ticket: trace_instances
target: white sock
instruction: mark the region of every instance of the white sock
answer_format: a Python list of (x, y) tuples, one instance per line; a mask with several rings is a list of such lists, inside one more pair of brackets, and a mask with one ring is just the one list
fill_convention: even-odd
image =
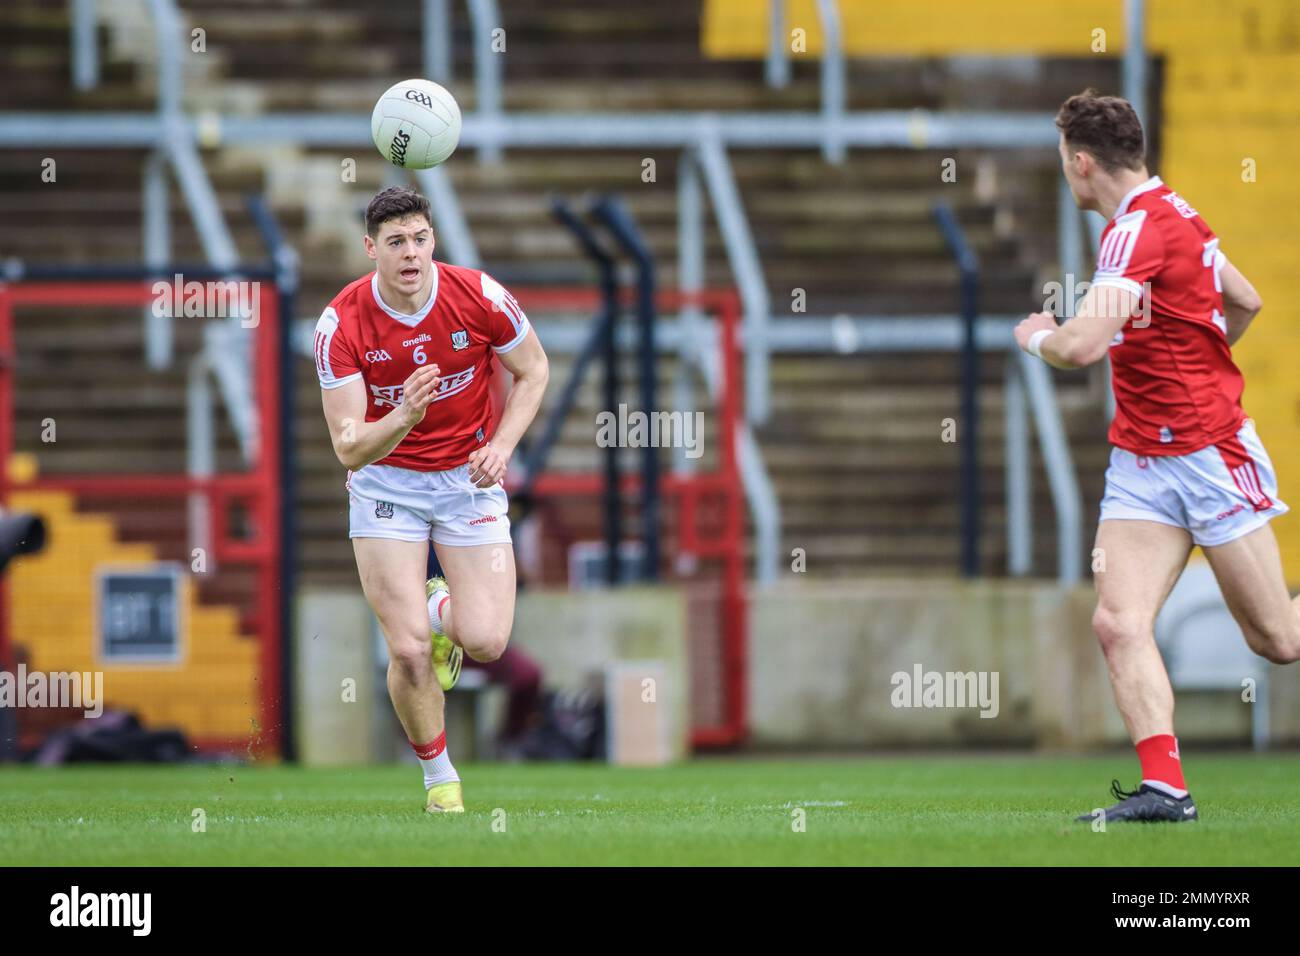
[(1141, 783), (1151, 787), (1169, 795), (1177, 799), (1182, 799), (1188, 796), (1189, 790), (1176, 788), (1162, 781), (1143, 779)]
[(412, 742), (412, 746), (416, 753), (422, 768), (426, 790), (436, 785), (459, 780), (459, 776), (450, 760), (446, 745), (444, 732), (431, 743), (424, 745), (418, 745)]

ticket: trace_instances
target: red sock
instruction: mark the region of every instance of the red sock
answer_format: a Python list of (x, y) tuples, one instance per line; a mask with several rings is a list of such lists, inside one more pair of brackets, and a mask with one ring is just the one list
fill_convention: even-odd
[(409, 741), (414, 751), (421, 760), (433, 760), (446, 750), (445, 730), (434, 741), (424, 744), (418, 744), (413, 741)]
[(1137, 742), (1136, 747), (1142, 770), (1142, 780), (1158, 782), (1179, 791), (1186, 790), (1176, 738), (1171, 735), (1155, 735)]

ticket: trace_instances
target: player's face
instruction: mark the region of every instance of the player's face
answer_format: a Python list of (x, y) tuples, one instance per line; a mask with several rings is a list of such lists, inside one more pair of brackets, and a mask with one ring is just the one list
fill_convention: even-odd
[(432, 253), (435, 245), (430, 223), (422, 216), (417, 215), (387, 221), (380, 226), (376, 238), (366, 237), (366, 252), (376, 263), (376, 269), (384, 286), (404, 296), (416, 296), (427, 290), (432, 276)]

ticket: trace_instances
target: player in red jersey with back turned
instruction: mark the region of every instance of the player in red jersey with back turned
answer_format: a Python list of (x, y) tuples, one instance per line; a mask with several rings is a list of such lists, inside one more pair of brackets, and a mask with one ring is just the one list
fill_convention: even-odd
[(1252, 651), (1278, 664), (1300, 659), (1300, 609), (1288, 592), (1270, 519), (1289, 510), (1277, 497), (1273, 467), (1240, 403), (1244, 383), (1229, 351), (1261, 309), (1261, 297), (1219, 248), (1219, 240), (1188, 202), (1147, 171), (1142, 127), (1129, 102), (1089, 91), (1066, 100), (1056, 118), (1063, 171), (1079, 208), (1099, 212), (1110, 220), (1102, 235), (1096, 274), (1073, 320), (1060, 326), (1049, 312), (1031, 314), (1014, 330), (1018, 346), (1060, 369), (1088, 366), (1110, 354), (1117, 411), (1108, 436), (1113, 446), (1096, 541), (1106, 563), (1094, 577), (1099, 601), (1092, 623), (1104, 653), (1117, 702), (1138, 753), (1143, 777), (1138, 790), (1127, 792), (1112, 784), (1117, 803), (1104, 811), (1106, 821), (1187, 821), (1199, 815), (1185, 784), (1173, 723), (1174, 700), (1170, 683), (1153, 635), (1156, 616), (1184, 568), (1193, 545), (1201, 546)]
[[(377, 194), (367, 207), (364, 245), (376, 271), (348, 285), (325, 309), (316, 327), (314, 347), (325, 415), (336, 455), (349, 472), (350, 533), (363, 589), (385, 635), (389, 651), (388, 688), (398, 716), (421, 763), (429, 812), (464, 812), (461, 784), (446, 749), (443, 693), (456, 683), (463, 652), (480, 662), (497, 660), (507, 645), (513, 621), (516, 582), (506, 495), (501, 483), (513, 451), (538, 409), (548, 380), (548, 358), (516, 300), (488, 274), (432, 261), (434, 242), (428, 200), (410, 189), (394, 186)], [(489, 389), (493, 355), (514, 375), (513, 385), (495, 429)], [(425, 581), (430, 540), (447, 577)]]

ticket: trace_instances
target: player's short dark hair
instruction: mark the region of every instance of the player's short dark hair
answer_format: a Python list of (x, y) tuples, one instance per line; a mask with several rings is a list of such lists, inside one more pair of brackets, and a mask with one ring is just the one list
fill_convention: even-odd
[(1121, 97), (1105, 96), (1090, 88), (1083, 92), (1069, 97), (1059, 109), (1055, 122), (1070, 149), (1089, 152), (1107, 173), (1113, 174), (1121, 169), (1140, 170), (1145, 162), (1145, 146), (1142, 126), (1132, 105)]
[(402, 219), (415, 215), (422, 215), (432, 225), (431, 208), (427, 199), (416, 191), (404, 186), (392, 186), (378, 192), (371, 200), (366, 209), (365, 220), (367, 234), (373, 238), (377, 236), (379, 229), (383, 223), (395, 219)]

